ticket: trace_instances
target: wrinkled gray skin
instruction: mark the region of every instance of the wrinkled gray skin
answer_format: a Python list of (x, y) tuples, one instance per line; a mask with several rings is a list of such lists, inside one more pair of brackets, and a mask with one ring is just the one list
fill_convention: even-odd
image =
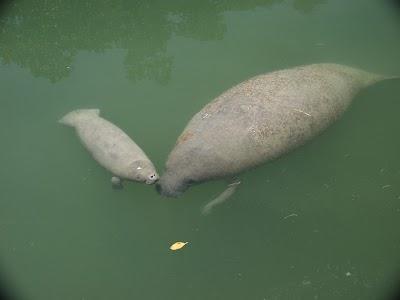
[(121, 180), (124, 179), (151, 184), (155, 183), (158, 179), (158, 175), (152, 163), (141, 149), (136, 144), (132, 139), (119, 128), (113, 124), (99, 116), (100, 111), (97, 109), (81, 109), (70, 112), (58, 122), (75, 128), (78, 135), (85, 148), (90, 152), (95, 160), (114, 175), (111, 179), (112, 184), (116, 186), (121, 185)]
[(338, 64), (315, 64), (267, 73), (254, 77), (235, 86), (222, 94), (207, 105), (192, 118), (180, 136), (166, 163), (166, 170), (156, 187), (162, 195), (175, 197), (181, 194), (192, 184), (234, 175), (276, 158), (302, 144), (322, 131), (343, 113), (359, 90), (385, 78), (381, 76)]

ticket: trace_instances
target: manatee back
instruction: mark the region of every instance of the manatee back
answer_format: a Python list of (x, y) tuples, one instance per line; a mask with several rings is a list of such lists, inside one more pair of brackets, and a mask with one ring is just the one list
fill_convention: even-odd
[(277, 157), (304, 143), (319, 133), (340, 116), (346, 109), (355, 95), (360, 89), (381, 79), (381, 77), (350, 67), (333, 64), (314, 64), (260, 75), (241, 83), (220, 95), (193, 117), (178, 140), (167, 161), (167, 170), (180, 170), (193, 181), (200, 181), (233, 175)]

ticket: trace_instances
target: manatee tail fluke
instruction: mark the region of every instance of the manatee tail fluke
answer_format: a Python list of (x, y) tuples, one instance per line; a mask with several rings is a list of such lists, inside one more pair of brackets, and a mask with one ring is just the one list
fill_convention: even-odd
[(363, 70), (363, 75), (364, 73), (363, 79), (365, 86), (369, 86), (382, 81), (397, 79), (400, 79), (400, 76), (390, 76), (373, 73), (364, 72)]
[(382, 79), (385, 80), (396, 80), (400, 79), (400, 76), (386, 76)]
[(350, 76), (355, 80), (359, 82), (363, 87), (367, 87), (376, 83), (387, 80), (394, 79), (399, 79), (400, 77), (400, 76), (390, 76), (384, 75), (377, 73), (366, 71), (357, 67), (354, 67), (348, 66), (332, 63), (324, 63), (326, 64), (321, 64), (327, 66), (333, 70), (337, 71), (340, 73), (344, 73)]
[(65, 125), (73, 127), (76, 123), (77, 122), (88, 116), (99, 116), (101, 110), (97, 109), (79, 109), (70, 112), (63, 116), (58, 122)]

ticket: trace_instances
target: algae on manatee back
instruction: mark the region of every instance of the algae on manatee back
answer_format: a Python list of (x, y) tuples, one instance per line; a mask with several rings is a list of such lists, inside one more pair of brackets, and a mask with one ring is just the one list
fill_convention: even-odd
[(276, 158), (303, 144), (320, 133), (343, 114), (358, 91), (378, 81), (387, 79), (387, 77), (366, 72), (359, 69), (337, 64), (323, 63), (325, 64), (314, 64), (276, 71), (256, 76), (237, 85), (223, 93), (193, 116), (180, 136), (166, 163), (166, 169), (159, 182), (158, 189), (162, 195), (173, 197), (179, 196), (191, 185), (214, 179), (230, 177)]

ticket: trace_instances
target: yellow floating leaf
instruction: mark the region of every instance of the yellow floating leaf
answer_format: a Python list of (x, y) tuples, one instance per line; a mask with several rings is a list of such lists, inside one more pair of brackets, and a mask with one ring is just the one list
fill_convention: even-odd
[(176, 242), (170, 246), (170, 250), (174, 250), (172, 251), (178, 250), (182, 248), (187, 244), (189, 243), (187, 242)]

